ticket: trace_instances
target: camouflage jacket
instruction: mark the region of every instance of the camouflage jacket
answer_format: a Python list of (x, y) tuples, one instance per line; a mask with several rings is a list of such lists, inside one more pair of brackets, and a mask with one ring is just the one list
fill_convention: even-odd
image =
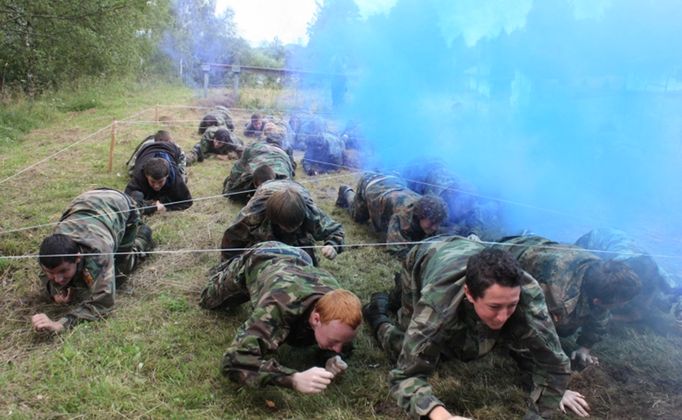
[[(284, 343), (295, 346), (308, 346), (316, 344), (314, 333), (307, 320), (317, 300), (329, 291), (339, 288), (338, 282), (328, 273), (313, 266), (310, 257), (302, 250), (277, 242), (266, 242), (259, 244), (241, 256), (221, 265), (219, 276), (241, 287), (248, 295), (253, 308), (250, 317), (239, 328), (234, 339), (223, 356), (222, 372), (233, 381), (251, 386), (277, 385), (291, 387), (291, 375), (298, 371), (281, 365), (275, 359), (268, 357)], [(201, 294), (204, 307), (211, 299), (221, 298), (210, 290)]]
[(302, 162), (303, 167), (306, 174), (311, 175), (341, 170), (343, 163), (344, 141), (337, 136), (328, 132), (321, 133), (309, 136), (307, 140), (307, 145)]
[(228, 108), (221, 106), (216, 106), (208, 112), (205, 116), (213, 116), (217, 121), (219, 126), (227, 127), (230, 131), (234, 130), (234, 126), (232, 118)]
[(441, 357), (467, 361), (479, 358), (490, 352), (499, 341), (505, 344), (511, 349), (519, 351), (525, 348), (532, 363), (533, 390), (531, 394), (533, 409), (543, 415), (558, 408), (558, 403), (567, 386), (570, 374), (570, 362), (562, 350), (547, 309), (541, 288), (531, 276), (525, 275), (519, 306), (500, 331), (491, 330), (478, 318), (472, 304), (466, 300), (463, 289), (468, 258), (485, 249), (484, 245), (455, 236), (432, 238), (412, 249), (403, 264), (402, 281), (402, 306), (399, 312), (399, 320), (405, 335), (396, 368), (389, 373), (391, 392), (401, 407), (414, 417), (425, 416), (435, 407), (444, 404), (434, 396), (427, 378), (436, 368)]
[(251, 190), (255, 188), (253, 184), (253, 172), (259, 167), (263, 165), (271, 167), (275, 173), (277, 179), (290, 179), (294, 177), (294, 167), (289, 155), (281, 148), (276, 145), (264, 142), (257, 142), (247, 147), (244, 151), (241, 158), (234, 164), (229, 175), (225, 180), (223, 186), (223, 194), (227, 195), (237, 192)]
[(500, 244), (493, 246), (508, 251), (519, 261), (522, 268), (534, 277), (542, 286), (549, 310), (559, 335), (563, 337), (572, 335), (580, 328), (577, 344), (589, 348), (599, 341), (605, 333), (610, 314), (606, 309), (592, 306), (582, 292), (582, 286), (585, 274), (590, 265), (600, 260), (596, 255), (571, 245), (560, 244), (538, 236), (517, 236), (500, 239)]
[(220, 129), (226, 129), (226, 126), (212, 126), (207, 128), (198, 144), (204, 156), (208, 154), (215, 154), (226, 155), (231, 152), (235, 151), (243, 146), (243, 142), (232, 133), (230, 131), (230, 140), (221, 144), (217, 147), (214, 147), (213, 140), (215, 137), (215, 133)]
[(248, 122), (245, 126), (243, 133), (244, 136), (249, 137), (253, 137), (258, 138), (262, 135), (263, 129), (264, 123), (265, 125), (265, 120), (263, 120), (263, 125), (259, 128), (255, 127), (251, 121)]
[(388, 251), (403, 258), (413, 245), (403, 243), (423, 240), (426, 236), (419, 226), (419, 222), (413, 215), (413, 206), (420, 196), (407, 188), (403, 180), (397, 176), (372, 173), (365, 173), (360, 179), (356, 189), (354, 211), (367, 213), (375, 231), (386, 236), (382, 238), (388, 243), (387, 247)]
[[(115, 298), (115, 258), (114, 253), (132, 246), (140, 219), (139, 212), (128, 196), (115, 190), (99, 189), (83, 193), (74, 199), (62, 216), (53, 233), (66, 235), (77, 243), (81, 254), (101, 254), (99, 255), (82, 255), (75, 277), (67, 285), (76, 291), (76, 300), (82, 301), (64, 317), (60, 321), (68, 328), (83, 320), (97, 320), (109, 314), (113, 309)], [(62, 291), (42, 274), (41, 278), (47, 289), (47, 293), (51, 298)]]
[[(324, 245), (333, 245), (338, 253), (343, 252), (344, 234), (342, 225), (333, 219), (316, 206), (310, 194), (302, 185), (290, 180), (273, 180), (262, 184), (257, 190), (254, 195), (240, 212), (231, 226), (226, 229), (223, 236), (221, 245), (223, 259), (229, 259), (244, 252), (240, 251), (228, 251), (224, 249), (237, 248), (247, 248), (259, 242), (275, 240), (294, 246), (309, 246), (314, 245), (315, 241), (324, 241)], [(306, 211), (304, 223), (298, 230), (292, 233), (286, 233), (273, 226), (266, 216), (266, 201), (276, 192), (287, 188), (293, 188), (302, 196), (306, 204)], [(311, 249), (309, 253), (313, 254)]]
[(422, 195), (429, 194), (441, 197), (446, 203), (448, 207), (448, 218), (442, 229), (450, 234), (465, 236), (473, 233), (485, 240), (491, 240), (500, 236), (501, 226), (499, 207), (496, 203), (491, 201), (487, 202), (478, 198), (475, 188), (457, 177), (449, 168), (445, 162), (439, 159), (425, 161), (419, 161), (405, 167), (402, 173), (410, 189)]

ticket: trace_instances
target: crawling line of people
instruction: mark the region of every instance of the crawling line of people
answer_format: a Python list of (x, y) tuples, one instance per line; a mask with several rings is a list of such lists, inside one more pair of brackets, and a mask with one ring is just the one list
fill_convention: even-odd
[[(375, 292), (364, 306), (355, 292), (343, 289), (334, 275), (319, 267), (316, 243), (323, 242), (319, 254), (331, 260), (344, 250), (344, 227), (318, 207), (305, 187), (293, 180), (295, 163), (287, 150), (287, 126), (272, 125), (264, 140), (245, 147), (242, 142), (229, 150), (239, 156), (224, 184), (224, 193), (245, 204), (221, 239), (221, 260), (210, 272), (198, 304), (208, 310), (229, 310), (246, 303), (252, 308), (248, 319), (238, 328), (222, 359), (221, 372), (232, 381), (254, 387), (283, 386), (304, 393), (321, 393), (354, 364), (348, 355), (364, 321), (393, 366), (388, 379), (391, 395), (410, 417), (455, 418), (427, 381), (443, 359), (469, 361), (483, 357), (497, 346), (507, 346), (523, 372), (530, 372), (528, 417), (550, 418), (560, 411), (589, 416), (589, 397), (568, 389), (572, 364), (599, 363), (591, 348), (603, 337), (612, 315), (625, 319), (643, 316), (643, 308), (656, 308), (682, 319), (682, 305), (665, 272), (652, 259), (620, 231), (595, 230), (578, 239), (577, 245), (557, 243), (537, 235), (501, 236), (497, 208), (463, 193), (462, 183), (443, 166), (430, 162), (410, 175), (364, 172), (355, 186), (340, 185), (335, 205), (348, 211), (354, 222), (368, 223), (386, 244), (386, 250), (403, 264), (391, 290)], [(114, 307), (116, 292), (154, 247), (152, 231), (142, 220), (156, 211), (188, 209), (191, 205), (184, 162), (191, 162), (163, 131), (145, 140), (128, 163), (132, 179), (124, 192), (105, 188), (88, 191), (73, 199), (52, 233), (42, 241), (39, 253), (40, 276), (48, 296), (57, 304), (77, 303), (73, 309), (55, 321), (42, 312), (32, 316), (32, 325), (38, 331), (62, 332), (84, 321), (94, 321), (109, 315)], [(286, 367), (274, 359), (277, 349), (282, 345), (318, 347), (327, 361), (302, 372)], [(219, 109), (202, 119), (202, 136), (216, 126), (230, 134), (234, 126), (227, 110)], [(559, 338), (577, 334), (577, 349), (565, 352)], [(191, 153), (204, 160), (208, 149), (199, 143)], [(588, 250), (618, 250), (601, 257)], [(208, 126), (203, 122), (221, 119), (222, 125)]]

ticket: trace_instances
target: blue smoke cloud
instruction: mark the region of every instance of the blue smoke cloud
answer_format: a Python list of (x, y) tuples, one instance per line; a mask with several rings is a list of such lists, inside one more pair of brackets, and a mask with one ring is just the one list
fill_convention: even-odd
[(482, 194), (502, 199), (510, 232), (524, 228), (560, 241), (571, 242), (590, 229), (603, 226), (621, 228), (639, 239), (651, 252), (682, 255), (681, 224), (682, 196), (678, 184), (682, 177), (682, 124), (678, 115), (682, 93), (682, 3), (672, 0), (645, 2), (634, 0), (488, 0), (399, 0), (388, 10), (365, 17), (352, 0), (327, 0), (310, 30), (310, 41), (305, 52), (306, 65), (316, 71), (334, 71), (341, 57), (349, 74), (347, 101), (336, 117), (358, 121), (377, 152), (378, 164), (388, 169), (411, 162), (417, 154), (434, 155), (446, 159), (455, 173), (475, 185)]

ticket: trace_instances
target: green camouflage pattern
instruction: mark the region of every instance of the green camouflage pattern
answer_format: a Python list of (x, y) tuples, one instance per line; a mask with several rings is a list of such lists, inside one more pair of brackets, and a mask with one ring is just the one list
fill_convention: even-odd
[(208, 112), (204, 117), (211, 116), (215, 117), (217, 121), (219, 126), (223, 126), (227, 128), (231, 131), (234, 129), (233, 119), (232, 118), (229, 109), (223, 106), (216, 106)]
[[(113, 309), (115, 300), (116, 282), (122, 282), (134, 269), (146, 251), (150, 250), (153, 245), (145, 236), (139, 234), (143, 225), (139, 211), (131, 199), (119, 191), (108, 189), (98, 189), (85, 192), (74, 199), (62, 216), (53, 233), (66, 235), (78, 243), (81, 254), (100, 254), (82, 256), (75, 276), (66, 287), (74, 288), (76, 300), (81, 302), (65, 316), (60, 321), (68, 328), (83, 320), (97, 320), (109, 314)], [(48, 294), (51, 298), (61, 292), (60, 288), (48, 280), (45, 275), (41, 274), (41, 279), (46, 288)], [(113, 256), (118, 252), (132, 252), (132, 254)]]
[(561, 244), (539, 236), (531, 235), (502, 238), (494, 247), (509, 251), (519, 262), (522, 268), (534, 277), (542, 286), (550, 313), (560, 337), (572, 336), (579, 328), (580, 331), (576, 341), (578, 345), (590, 348), (601, 340), (606, 331), (610, 315), (607, 309), (591, 305), (588, 298), (581, 292), (585, 274), (590, 266), (600, 261), (599, 257), (583, 249), (567, 244)]
[(337, 171), (342, 169), (343, 164), (345, 144), (343, 140), (337, 136), (329, 132), (322, 132), (307, 136), (307, 144), (302, 162), (303, 168), (306, 174), (310, 175), (314, 175)]
[(281, 365), (271, 355), (284, 343), (294, 346), (307, 346), (316, 345), (314, 333), (308, 322), (310, 312), (319, 298), (328, 292), (340, 288), (336, 279), (329, 273), (313, 266), (311, 257), (303, 250), (278, 242), (271, 241), (258, 244), (238, 258), (224, 262), (215, 269), (201, 295), (200, 305), (206, 309), (230, 308), (250, 300), (253, 309), (250, 316), (238, 329), (235, 337), (224, 354), (221, 366), (222, 373), (235, 382), (255, 387), (270, 385), (291, 386), (291, 375), (298, 371)]
[(363, 223), (370, 219), (373, 229), (382, 236), (381, 240), (387, 243), (387, 250), (401, 258), (405, 256), (413, 245), (404, 243), (423, 240), (425, 236), (413, 214), (413, 205), (421, 196), (407, 188), (403, 180), (397, 176), (368, 172), (362, 175), (356, 187), (354, 197), (348, 209), (353, 220), (359, 223)]
[[(263, 183), (257, 190), (254, 195), (238, 214), (234, 222), (225, 230), (221, 244), (223, 261), (243, 253), (243, 248), (248, 248), (259, 242), (275, 240), (294, 246), (309, 247), (314, 245), (316, 241), (324, 241), (324, 245), (333, 245), (338, 254), (343, 251), (344, 237), (344, 231), (342, 225), (337, 222), (316, 206), (309, 192), (300, 184), (291, 180), (274, 180)], [(304, 222), (297, 231), (290, 233), (285, 232), (274, 226), (266, 216), (266, 202), (275, 192), (282, 191), (288, 188), (292, 188), (302, 196), (306, 205), (306, 212)], [(314, 248), (307, 248), (306, 250), (316, 263)], [(234, 248), (238, 250), (229, 250)]]
[(439, 159), (433, 159), (426, 161), (421, 160), (406, 167), (402, 172), (408, 187), (417, 193), (422, 195), (431, 194), (442, 198), (448, 206), (448, 218), (441, 230), (450, 234), (464, 236), (475, 234), (483, 240), (491, 240), (501, 237), (502, 223), (499, 205), (495, 202), (480, 198), (475, 188), (457, 177), (445, 162)]
[[(206, 157), (211, 154), (226, 155), (232, 152), (236, 152), (243, 147), (243, 142), (230, 131), (230, 139), (228, 142), (224, 142), (217, 147), (214, 147), (213, 140), (217, 131), (221, 129), (226, 129), (226, 126), (211, 126), (208, 127), (195, 147), (199, 147), (204, 157)], [(194, 163), (199, 159), (197, 153), (194, 149), (188, 153), (186, 158), (188, 166)]]
[(259, 167), (263, 165), (269, 166), (275, 173), (277, 179), (290, 179), (294, 177), (294, 167), (289, 155), (280, 147), (266, 142), (257, 142), (247, 147), (244, 151), (241, 158), (233, 164), (230, 174), (225, 180), (223, 184), (223, 194), (231, 196), (244, 191), (250, 191), (254, 189), (253, 180), (253, 172)]
[(621, 261), (633, 270), (639, 278), (642, 286), (640, 294), (621, 307), (611, 310), (613, 314), (637, 319), (642, 317), (654, 307), (664, 312), (669, 312), (672, 306), (674, 314), (682, 313), (682, 297), (674, 295), (673, 290), (676, 286), (669, 274), (657, 264), (653, 258), (630, 237), (624, 232), (616, 229), (606, 228), (593, 230), (580, 237), (576, 242), (577, 246), (593, 251), (603, 259)]
[(404, 261), (401, 276), (402, 295), (397, 324), (385, 323), (379, 327), (378, 338), (382, 346), (393, 360), (397, 359), (397, 366), (389, 374), (391, 393), (403, 409), (413, 418), (425, 416), (436, 407), (444, 405), (434, 394), (427, 380), (437, 367), (441, 358), (468, 361), (479, 358), (490, 352), (499, 342), (530, 362), (522, 368), (531, 369), (534, 388), (530, 395), (531, 403), (530, 412), (547, 416), (556, 410), (568, 383), (570, 374), (570, 363), (563, 351), (548, 312), (540, 285), (529, 275), (525, 275), (518, 307), (500, 331), (491, 330), (478, 318), (472, 304), (466, 300), (463, 289), (468, 259), (486, 248), (483, 244), (456, 236), (437, 236), (414, 247)]

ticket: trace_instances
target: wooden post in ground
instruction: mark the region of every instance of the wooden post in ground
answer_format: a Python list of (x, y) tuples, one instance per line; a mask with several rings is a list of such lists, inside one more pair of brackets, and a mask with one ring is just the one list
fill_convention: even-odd
[(114, 119), (112, 123), (111, 138), (109, 153), (108, 168), (108, 172), (110, 173), (112, 172), (113, 164), (113, 156), (116, 140), (116, 129), (117, 123), (115, 119)]

